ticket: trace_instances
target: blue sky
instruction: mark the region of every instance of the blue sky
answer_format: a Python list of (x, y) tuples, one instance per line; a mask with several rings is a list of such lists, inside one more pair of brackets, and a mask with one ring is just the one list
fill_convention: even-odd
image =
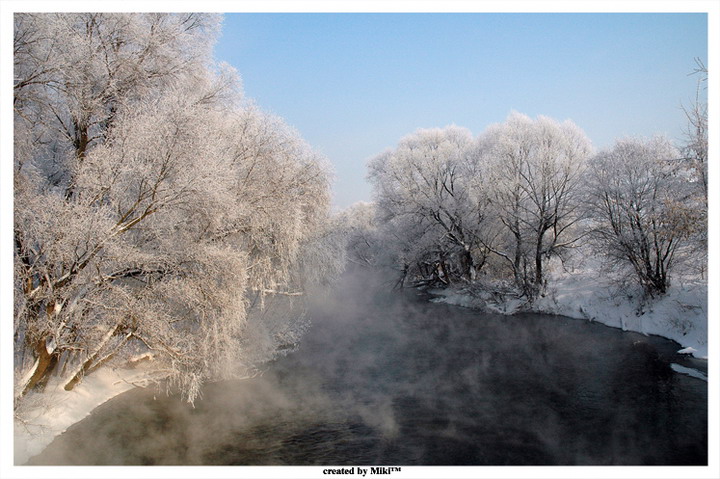
[(690, 104), (695, 96), (698, 76), (689, 76), (697, 56), (707, 63), (707, 14), (589, 13), (566, 14), (552, 13), (507, 14), (488, 13), (436, 14), (407, 13), (269, 14), (238, 13), (225, 15), (223, 33), (215, 49), (217, 60), (228, 62), (240, 72), (246, 95), (264, 109), (282, 117), (333, 164), (335, 172), (334, 205), (340, 209), (360, 200), (371, 200), (370, 186), (365, 182), (367, 160), (419, 128), (440, 127), (451, 124), (467, 127), (476, 135), (491, 124), (503, 121), (512, 110), (533, 116), (546, 115), (559, 120), (570, 119), (582, 127), (597, 148), (611, 146), (616, 137), (661, 134), (681, 142), (686, 122), (681, 106)]

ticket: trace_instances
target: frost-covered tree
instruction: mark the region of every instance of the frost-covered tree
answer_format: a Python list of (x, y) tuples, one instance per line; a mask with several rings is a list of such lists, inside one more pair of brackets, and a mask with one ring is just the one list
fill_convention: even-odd
[(376, 209), (374, 203), (362, 202), (357, 202), (337, 214), (335, 219), (339, 242), (343, 243), (347, 264), (365, 267), (372, 267), (379, 266), (381, 261), (380, 241), (376, 221)]
[(682, 159), (677, 166), (690, 183), (686, 197), (681, 200), (687, 209), (692, 210), (696, 218), (694, 222), (695, 226), (691, 232), (690, 241), (695, 250), (692, 254), (694, 264), (688, 263), (688, 269), (693, 269), (704, 275), (707, 266), (708, 210), (708, 110), (706, 92), (707, 68), (700, 59), (696, 59), (697, 66), (693, 73), (699, 75), (696, 97), (691, 106), (683, 109), (688, 120), (685, 141), (681, 149)]
[(695, 100), (691, 107), (684, 109), (688, 122), (685, 144), (683, 150), (685, 160), (689, 163), (689, 167), (700, 192), (700, 197), (704, 199), (706, 209), (708, 204), (708, 113), (707, 102), (702, 99), (702, 84), (707, 82), (708, 69), (700, 59), (696, 59), (697, 66), (693, 73), (702, 75), (699, 81)]
[(91, 146), (102, 141), (113, 124), (117, 113), (137, 99), (145, 99), (163, 88), (179, 84), (201, 71), (211, 57), (211, 49), (221, 20), (221, 16), (197, 13), (179, 14), (84, 13), (74, 14), (15, 14), (14, 60), (16, 122), (28, 122), (32, 128), (31, 140), (47, 145), (48, 161), (43, 166), (54, 182), (65, 188), (70, 195), (73, 187), (73, 167), (83, 160)]
[(478, 154), (485, 169), (487, 190), (495, 217), (501, 224), (484, 244), (510, 268), (516, 285), (528, 296), (532, 297), (544, 288), (544, 266), (548, 258), (573, 245), (579, 236), (573, 229), (579, 218), (579, 183), (592, 145), (582, 131), (570, 121), (561, 123), (543, 116), (534, 120), (522, 114), (512, 113), (505, 122), (489, 127), (478, 140)]
[(467, 130), (455, 127), (419, 131), (403, 139), (396, 149), (388, 151), (371, 160), (369, 177), (375, 188), (380, 223), (386, 236), (396, 248), (399, 268), (412, 276), (444, 282), (457, 278), (474, 281), (479, 270), (493, 258), (499, 258), (514, 279), (515, 285), (528, 297), (533, 298), (544, 286), (544, 266), (548, 258), (574, 245), (578, 237), (574, 227), (579, 218), (579, 183), (590, 149), (590, 142), (579, 128), (570, 122), (560, 123), (544, 117), (533, 120), (524, 115), (512, 114), (505, 123), (492, 126), (475, 141)]
[(591, 162), (588, 176), (589, 200), (588, 206), (591, 217), (595, 223), (593, 234), (596, 242), (609, 259), (619, 265), (629, 267), (648, 295), (664, 294), (669, 286), (669, 273), (680, 258), (697, 220), (695, 213), (684, 203), (690, 183), (677, 167), (679, 152), (666, 138), (657, 137), (650, 139), (625, 139), (617, 141), (613, 148), (598, 153)]
[(478, 237), (484, 217), (482, 208), (485, 204), (478, 196), (473, 181), (477, 174), (477, 164), (469, 153), (474, 140), (469, 130), (451, 126), (441, 129), (420, 130), (402, 139), (396, 148), (379, 155), (370, 162), (368, 177), (374, 186), (379, 218), (391, 235), (395, 235), (398, 248), (399, 266), (407, 272), (409, 268), (422, 277), (427, 277), (430, 272), (446, 283), (453, 276), (472, 280), (484, 263), (485, 252)]
[(329, 190), (327, 166), (292, 129), (243, 100), (233, 72), (211, 65), (210, 49), (218, 18), (196, 14), (36, 14), (16, 16), (15, 161), (15, 302), (16, 398), (59, 376), (67, 389), (105, 363), (145, 352), (155, 357), (153, 373), (192, 400), (203, 381), (241, 376), (297, 340), (304, 327), (301, 304), (307, 277), (320, 278), (335, 267), (336, 259), (322, 247), (322, 232), (327, 222)]

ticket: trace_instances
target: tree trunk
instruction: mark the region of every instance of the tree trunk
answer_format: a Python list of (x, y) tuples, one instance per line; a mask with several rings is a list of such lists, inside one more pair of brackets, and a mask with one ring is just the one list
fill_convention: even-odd
[(73, 119), (74, 132), (73, 145), (76, 151), (76, 156), (81, 162), (85, 158), (89, 142), (89, 129), (87, 120), (83, 119), (84, 120)]
[(439, 279), (445, 284), (450, 284), (450, 279), (445, 261), (441, 261), (439, 265), (440, 271), (442, 273), (442, 277), (439, 276)]
[(77, 383), (79, 383), (82, 378), (91, 366), (104, 346), (108, 344), (111, 339), (119, 329), (120, 325), (118, 322), (114, 327), (110, 327), (91, 354), (73, 370), (65, 381), (64, 388), (67, 391), (72, 390)]
[(524, 289), (525, 285), (524, 275), (522, 273), (522, 245), (520, 236), (516, 233), (516, 240), (515, 253), (513, 265), (514, 274), (516, 286), (520, 287)]
[(543, 275), (542, 252), (542, 238), (540, 238), (537, 243), (536, 247), (535, 256), (535, 286), (538, 291), (541, 289), (543, 282)]
[(472, 282), (476, 279), (476, 273), (477, 273), (474, 259), (472, 254), (469, 249), (464, 249), (464, 254), (465, 272), (468, 280)]
[(23, 381), (26, 384), (21, 384), (19, 388), (20, 392), (16, 397), (21, 397), (45, 380), (47, 375), (52, 371), (57, 361), (57, 354), (55, 354), (55, 347), (47, 345), (47, 339), (43, 339), (37, 344), (35, 349), (37, 358), (32, 368), (26, 375)]

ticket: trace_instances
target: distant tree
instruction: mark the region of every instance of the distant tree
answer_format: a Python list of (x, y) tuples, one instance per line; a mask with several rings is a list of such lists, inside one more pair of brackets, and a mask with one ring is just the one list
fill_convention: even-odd
[(365, 267), (378, 266), (379, 256), (381, 255), (376, 220), (376, 209), (374, 203), (358, 202), (336, 214), (336, 227), (339, 232), (340, 240), (344, 245), (346, 259), (349, 264)]
[(650, 139), (625, 139), (617, 141), (614, 147), (600, 152), (592, 160), (588, 176), (589, 198), (589, 213), (595, 225), (593, 232), (594, 239), (606, 256), (617, 265), (630, 267), (638, 281), (648, 295), (652, 296), (664, 294), (669, 286), (669, 273), (675, 265), (687, 243), (696, 219), (684, 202), (689, 185), (686, 177), (678, 172), (677, 163), (681, 153), (664, 138), (657, 137)]
[(691, 73), (699, 75), (695, 101), (691, 106), (683, 108), (688, 121), (685, 141), (681, 151), (683, 160), (679, 162), (678, 167), (691, 184), (683, 201), (684, 206), (695, 218), (693, 230), (690, 239), (695, 251), (692, 255), (695, 264), (688, 263), (688, 270), (693, 266), (703, 276), (707, 267), (708, 201), (708, 106), (703, 94), (707, 80), (708, 69), (700, 59), (696, 59), (697, 68)]
[(707, 82), (707, 68), (700, 59), (696, 59), (697, 66), (692, 74), (700, 74), (695, 102), (690, 108), (684, 108), (688, 123), (686, 135), (686, 142), (683, 149), (684, 158), (689, 162), (689, 166), (697, 183), (707, 209), (708, 195), (708, 166), (707, 162), (708, 154), (708, 115), (707, 102), (701, 100), (702, 85)]
[(386, 224), (399, 241), (395, 244), (406, 245), (398, 251), (402, 269), (413, 268), (422, 276), (430, 272), (444, 282), (450, 281), (457, 270), (457, 276), (471, 281), (483, 264), (485, 252), (478, 237), (484, 215), (481, 209), (483, 203), (476, 198), (472, 187), (476, 164), (469, 154), (473, 141), (470, 131), (453, 126), (440, 129), (420, 130), (402, 139), (397, 147), (378, 156), (370, 162), (368, 177), (374, 186), (380, 224)]
[(570, 122), (559, 123), (547, 117), (539, 117), (535, 121), (524, 115), (514, 113), (503, 123), (489, 127), (478, 140), (478, 154), (485, 169), (486, 189), (495, 217), (500, 224), (491, 238), (485, 240), (485, 246), (505, 262), (512, 272), (516, 286), (531, 299), (544, 288), (544, 266), (548, 258), (575, 244), (579, 237), (573, 227), (580, 218), (580, 182), (591, 148), (589, 140), (577, 126)]

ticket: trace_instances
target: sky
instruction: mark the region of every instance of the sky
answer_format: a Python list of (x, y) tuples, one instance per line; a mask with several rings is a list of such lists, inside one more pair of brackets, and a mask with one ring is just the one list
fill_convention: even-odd
[(235, 67), (242, 78), (245, 94), (264, 110), (282, 117), (316, 150), (327, 157), (334, 169), (334, 208), (344, 208), (357, 201), (372, 201), (371, 188), (365, 180), (367, 161), (418, 129), (440, 127), (452, 124), (468, 128), (476, 136), (492, 124), (504, 121), (513, 110), (532, 116), (543, 115), (562, 121), (569, 118), (584, 130), (597, 149), (610, 147), (618, 137), (663, 134), (681, 143), (687, 123), (682, 108), (694, 102), (699, 75), (691, 75), (697, 57), (707, 64), (707, 14), (701, 13), (234, 13), (225, 15), (223, 32), (215, 48), (215, 58)]

